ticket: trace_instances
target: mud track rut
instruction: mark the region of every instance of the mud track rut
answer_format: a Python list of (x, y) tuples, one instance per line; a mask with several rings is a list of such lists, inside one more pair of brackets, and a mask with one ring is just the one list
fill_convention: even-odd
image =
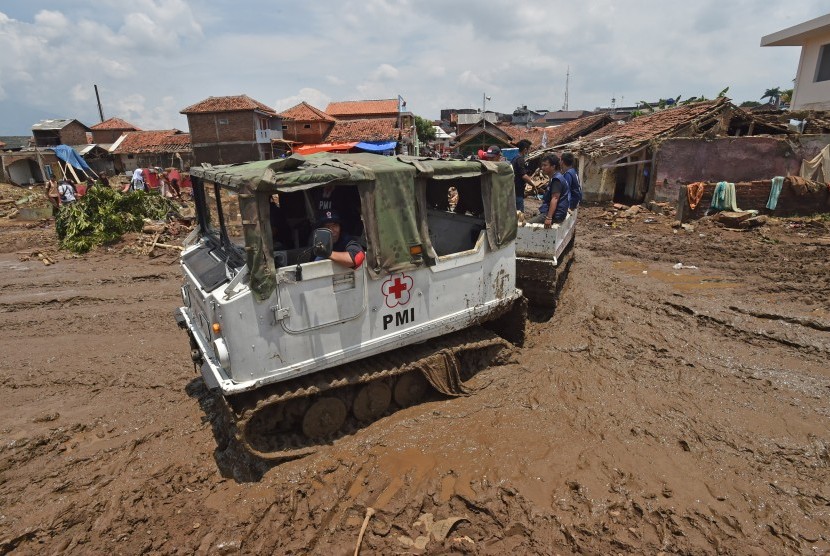
[[(733, 233), (700, 223), (695, 233), (674, 234), (666, 222), (607, 228), (599, 208), (582, 209), (574, 262), (553, 322), (532, 314), (525, 346), (511, 363), (479, 372), (471, 383), (482, 388), (470, 397), (438, 400), (401, 410), (302, 459), (275, 466), (241, 453), (212, 434), (223, 414), (190, 365), (187, 341), (170, 316), (178, 301), (178, 267), (173, 261), (100, 253), (46, 267), (36, 261), (19, 262), (14, 249), (52, 246), (47, 231), (4, 229), (0, 249), (0, 328), (3, 332), (3, 356), (0, 360), (0, 429), (0, 554), (350, 553), (367, 507), (375, 507), (360, 554), (406, 553), (400, 538), (425, 534), (415, 521), (427, 511), (439, 519), (464, 516), (444, 541), (431, 539), (426, 552), (465, 551), (478, 554), (663, 553), (800, 554), (830, 552), (830, 370), (827, 363), (830, 346), (830, 248), (818, 239), (830, 236), (827, 223), (791, 229), (782, 223), (759, 232)], [(699, 266), (698, 270), (672, 271), (675, 262)]]

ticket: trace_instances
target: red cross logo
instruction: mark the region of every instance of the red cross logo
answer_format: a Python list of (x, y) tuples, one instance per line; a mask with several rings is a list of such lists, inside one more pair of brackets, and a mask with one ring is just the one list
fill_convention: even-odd
[(382, 294), (386, 296), (385, 303), (390, 308), (406, 305), (410, 300), (410, 291), (414, 284), (414, 282), (412, 278), (402, 273), (391, 275), (382, 285)]

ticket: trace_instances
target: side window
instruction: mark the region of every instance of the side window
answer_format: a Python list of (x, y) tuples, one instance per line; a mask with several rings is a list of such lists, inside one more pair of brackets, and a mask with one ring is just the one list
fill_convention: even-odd
[(430, 240), (438, 257), (469, 251), (474, 249), (485, 226), (484, 212), (480, 177), (447, 180), (428, 180), (426, 186), (427, 218)]
[(363, 224), (361, 216), (360, 198), (356, 186), (343, 185), (314, 188), (310, 190), (272, 195), (269, 203), (270, 225), (275, 252), (275, 259), (277, 266), (290, 266), (296, 264), (303, 250), (309, 247), (313, 229), (320, 224), (320, 219), (328, 213), (338, 221), (341, 237), (345, 240), (354, 239), (366, 246), (363, 240)]
[(830, 44), (826, 44), (820, 47), (815, 81), (818, 82), (830, 80)]

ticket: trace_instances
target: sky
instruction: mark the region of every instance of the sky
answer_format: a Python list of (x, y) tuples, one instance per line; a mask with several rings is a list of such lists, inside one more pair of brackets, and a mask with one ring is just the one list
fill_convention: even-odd
[(728, 96), (738, 103), (759, 98), (770, 87), (792, 88), (800, 53), (799, 47), (760, 47), (761, 37), (828, 13), (827, 0), (772, 2), (765, 0), (662, 0), (592, 1), (528, 0), (513, 2), (426, 0), (317, 0), (304, 2), (275, 0), (0, 0), (0, 135), (30, 135), (33, 123), (45, 118), (75, 118), (89, 126), (100, 122), (93, 85), (98, 85), (105, 118), (119, 117), (142, 129), (188, 129), (182, 109), (207, 97), (245, 94), (279, 111), (304, 101), (324, 110), (330, 101), (403, 98), (410, 112), (436, 120), (442, 108), (481, 108), (486, 93), (486, 109), (509, 113), (522, 105), (534, 110), (562, 110), (568, 73), (568, 109), (587, 110), (609, 105), (614, 97), (618, 106), (667, 98), (716, 95), (728, 86)]

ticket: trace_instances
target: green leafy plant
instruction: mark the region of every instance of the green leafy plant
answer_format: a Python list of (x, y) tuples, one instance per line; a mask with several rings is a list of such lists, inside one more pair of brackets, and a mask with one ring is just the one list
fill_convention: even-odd
[(87, 194), (74, 203), (62, 205), (56, 220), (56, 230), (60, 243), (60, 247), (76, 253), (84, 253), (95, 247), (111, 243), (120, 239), (123, 234), (142, 230), (144, 218), (155, 220), (165, 219), (169, 212), (176, 212), (176, 207), (172, 202), (158, 195), (137, 191), (122, 194), (112, 189), (103, 187), (95, 187), (88, 190)]

